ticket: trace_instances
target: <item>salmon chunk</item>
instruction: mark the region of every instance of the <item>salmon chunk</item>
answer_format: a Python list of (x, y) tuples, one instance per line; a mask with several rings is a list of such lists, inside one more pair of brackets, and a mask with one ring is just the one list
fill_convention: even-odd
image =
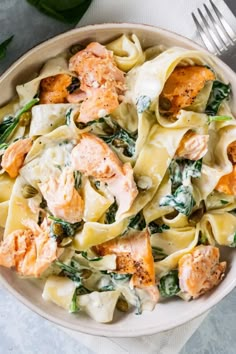
[(188, 294), (193, 298), (196, 298), (210, 290), (220, 282), (224, 276), (225, 271), (226, 267), (226, 262), (219, 262), (219, 249), (212, 246), (207, 246), (201, 245), (196, 247), (189, 253), (183, 256), (179, 261), (179, 279), (180, 287), (182, 291)]
[(208, 148), (208, 145), (209, 135), (204, 135), (198, 134), (192, 131), (188, 131), (184, 136), (181, 141), (179, 146), (176, 152), (176, 157), (181, 157), (187, 159), (194, 160), (198, 160), (202, 158), (207, 152)]
[(204, 66), (177, 66), (167, 80), (165, 84), (159, 100), (160, 110), (161, 114), (169, 115), (175, 117), (181, 109), (183, 109), (192, 105), (196, 97), (205, 85), (206, 81), (211, 81), (215, 79), (215, 75), (211, 70)]
[[(80, 114), (78, 118), (80, 122), (86, 123), (92, 120), (97, 119), (112, 112), (118, 107), (121, 95), (125, 89), (125, 84), (124, 73), (117, 67), (113, 56), (113, 52), (109, 51), (103, 46), (96, 42), (92, 42), (85, 49), (78, 52), (70, 59), (69, 68), (72, 71), (76, 72), (80, 80), (80, 89), (85, 92), (87, 96), (86, 100), (82, 102)], [(74, 95), (71, 99), (75, 99)]]
[(236, 141), (235, 141), (231, 143), (228, 147), (227, 151), (229, 159), (233, 164), (236, 164)]
[(84, 209), (84, 202), (82, 198), (74, 186), (75, 182), (74, 178), (73, 171), (69, 169), (65, 169), (62, 173), (59, 178), (50, 177), (48, 181), (39, 185), (40, 190), (43, 196), (47, 202), (48, 207), (54, 216), (62, 219), (68, 222), (73, 223), (81, 221), (83, 215)]
[(20, 229), (14, 231), (6, 237), (0, 246), (0, 265), (9, 268), (15, 268), (18, 273), (23, 276), (28, 276), (39, 277), (50, 265), (57, 257), (57, 243), (55, 239), (49, 237), (49, 232), (46, 230), (40, 227), (32, 220), (30, 220), (29, 224), (32, 228), (27, 228), (26, 230)]
[(132, 278), (131, 281), (134, 287), (143, 288), (155, 285), (155, 275), (154, 262), (152, 254), (152, 250), (150, 242), (150, 237), (149, 233), (147, 229), (141, 231), (133, 231), (127, 234), (128, 235), (121, 236), (94, 247), (99, 256), (104, 256), (110, 254), (114, 254), (117, 256), (116, 261), (116, 272), (122, 274), (132, 274)]
[(8, 147), (4, 153), (1, 164), (2, 168), (8, 173), (11, 178), (13, 178), (17, 177), (18, 173), (24, 162), (25, 157), (26, 155), (30, 150), (32, 146), (32, 140), (29, 138), (25, 139), (21, 139), (15, 142)]
[(88, 133), (81, 134), (81, 139), (78, 145), (73, 148), (71, 158), (73, 168), (88, 176), (90, 176), (107, 183), (107, 187), (115, 197), (119, 206), (117, 213), (119, 215), (128, 210), (131, 206), (138, 193), (136, 185), (134, 181), (132, 168), (129, 163), (123, 164), (122, 163), (117, 156), (104, 141), (92, 134)]
[(228, 174), (221, 177), (218, 183), (215, 188), (218, 191), (229, 195), (233, 195), (236, 196), (236, 164), (235, 164), (231, 173)]
[(66, 103), (67, 101), (68, 92), (67, 87), (71, 84), (72, 80), (72, 76), (71, 76), (67, 74), (58, 74), (58, 75), (47, 77), (41, 80), (40, 87), (40, 104), (45, 104)]

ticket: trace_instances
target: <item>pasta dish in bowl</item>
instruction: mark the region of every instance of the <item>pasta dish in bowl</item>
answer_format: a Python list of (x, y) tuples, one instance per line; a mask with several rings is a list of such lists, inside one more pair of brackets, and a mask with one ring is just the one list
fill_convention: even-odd
[[(176, 326), (208, 309), (235, 286), (235, 258), (233, 249), (236, 245), (236, 122), (232, 108), (232, 93), (236, 82), (229, 69), (187, 40), (166, 31), (140, 25), (120, 25), (90, 26), (61, 35), (32, 50), (5, 74), (0, 82), (1, 88), (7, 80), (17, 83), (6, 92), (6, 102), (0, 109), (0, 154), (1, 158), (0, 183), (0, 224), (3, 232), (0, 247), (0, 264), (3, 282), (23, 301), (38, 312), (62, 325), (88, 333), (118, 336), (149, 334)], [(36, 58), (36, 66), (27, 77), (18, 78), (27, 64)], [(135, 330), (128, 335), (124, 328), (134, 324)], [(173, 316), (167, 322), (163, 315)]]

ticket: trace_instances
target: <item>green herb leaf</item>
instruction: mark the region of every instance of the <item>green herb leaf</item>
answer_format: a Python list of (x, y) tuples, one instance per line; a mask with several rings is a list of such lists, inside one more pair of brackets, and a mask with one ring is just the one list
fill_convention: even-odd
[(141, 212), (139, 213), (130, 219), (130, 221), (128, 225), (128, 227), (129, 229), (142, 230), (146, 227), (146, 223), (142, 213)]
[(3, 143), (1, 144), (0, 145), (0, 150), (6, 150), (8, 148), (9, 144)]
[(143, 95), (144, 96), (140, 96), (137, 100), (136, 104), (138, 113), (142, 113), (147, 110), (148, 110), (151, 104), (151, 98), (147, 96)]
[(30, 110), (35, 104), (39, 102), (39, 99), (37, 98), (30, 100), (21, 110), (20, 108), (19, 112), (14, 116), (16, 117), (7, 117), (0, 125), (0, 132), (2, 131), (1, 135), (0, 136), (0, 144), (5, 142), (7, 139), (13, 132), (18, 125), (20, 120), (21, 115), (26, 112)]
[(73, 172), (74, 178), (74, 186), (77, 191), (81, 188), (82, 182), (82, 176), (81, 172), (77, 171), (75, 171)]
[(76, 289), (73, 296), (69, 309), (70, 314), (71, 313), (75, 313), (79, 311), (80, 309), (77, 304), (77, 289)]
[(215, 116), (217, 113), (220, 106), (224, 99), (228, 98), (231, 92), (231, 90), (230, 85), (224, 84), (223, 82), (216, 80), (213, 83), (212, 89), (211, 92), (207, 105), (205, 112), (207, 114), (210, 116)]
[(0, 60), (4, 58), (6, 56), (7, 48), (10, 43), (12, 40), (14, 36), (13, 35), (1, 43), (0, 44)]
[(106, 213), (105, 216), (105, 224), (111, 224), (115, 222), (116, 213), (118, 209), (118, 205), (116, 201), (109, 207), (109, 208)]
[(229, 201), (225, 200), (220, 200), (221, 204), (225, 205), (229, 203)]
[(113, 280), (114, 279), (116, 281), (120, 281), (125, 282), (130, 280), (132, 276), (131, 274), (125, 274), (113, 273), (109, 273)]
[(196, 203), (192, 195), (192, 188), (189, 186), (184, 186), (182, 185), (178, 188), (177, 188), (173, 195), (168, 195), (162, 198), (161, 198), (159, 206), (170, 206), (176, 209), (178, 212), (188, 216), (190, 215), (193, 208)]
[(170, 297), (175, 295), (179, 293), (180, 292), (178, 274), (178, 270), (171, 270), (167, 275), (163, 276), (160, 280), (159, 288), (161, 296), (164, 297)]
[(72, 108), (69, 108), (66, 113), (66, 125), (69, 126), (71, 122), (71, 114), (73, 110)]
[(201, 175), (202, 163), (202, 159), (195, 161), (190, 160), (186, 159), (173, 159), (170, 164), (169, 168), (170, 176), (172, 187), (172, 193), (180, 186), (183, 184), (188, 184), (190, 181), (192, 176), (194, 178), (199, 178)]
[(148, 225), (149, 230), (151, 234), (161, 233), (165, 231), (166, 230), (170, 229), (170, 227), (169, 226), (165, 224), (160, 224), (162, 225), (157, 224), (154, 222), (150, 222)]
[(92, 257), (92, 258), (88, 256), (86, 251), (82, 251), (81, 254), (86, 260), (94, 262), (94, 261), (98, 261), (103, 259), (103, 257)]
[(160, 261), (167, 257), (168, 255), (163, 252), (163, 249), (158, 247), (152, 246), (152, 253), (154, 261), (155, 262)]
[(230, 116), (226, 116), (222, 115), (223, 116), (208, 116), (208, 123), (214, 122), (215, 121), (228, 121), (234, 119)]
[(34, 6), (43, 13), (60, 21), (68, 23), (77, 23), (82, 17), (87, 10), (93, 0), (66, 0), (68, 1), (62, 0), (27, 0), (27, 2)]

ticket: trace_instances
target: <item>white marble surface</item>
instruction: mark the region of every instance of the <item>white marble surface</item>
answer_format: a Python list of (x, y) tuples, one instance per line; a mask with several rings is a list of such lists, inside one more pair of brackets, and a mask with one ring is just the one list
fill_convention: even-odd
[[(0, 285), (0, 354), (6, 354), (10, 353), (17, 354), (42, 354), (47, 353), (54, 354), (92, 354), (92, 352), (66, 334), (62, 329), (33, 313), (20, 303), (4, 289)], [(17, 58), (29, 48), (42, 41), (68, 29), (72, 28), (72, 26), (61, 23), (40, 14), (33, 8), (28, 5), (25, 0), (0, 0), (0, 22), (1, 26), (0, 35), (0, 42), (12, 34), (15, 34), (14, 40), (9, 48), (8, 54), (6, 58), (0, 62), (0, 74)], [(233, 292), (212, 310), (210, 314), (204, 321), (201, 326), (190, 339), (181, 351), (181, 354), (234, 354), (236, 346), (236, 338), (235, 334), (236, 322), (236, 289)], [(235, 0), (227, 0), (230, 2), (235, 5)], [(105, 347), (104, 354), (108, 354)], [(96, 347), (93, 352), (96, 353)]]

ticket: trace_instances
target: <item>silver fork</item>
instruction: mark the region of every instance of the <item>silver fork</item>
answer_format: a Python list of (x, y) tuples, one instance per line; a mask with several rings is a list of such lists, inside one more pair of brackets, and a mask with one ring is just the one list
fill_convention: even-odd
[[(228, 23), (222, 14), (213, 2), (212, 0), (209, 0), (209, 5), (204, 4), (205, 14), (201, 11), (200, 7), (197, 9), (198, 15), (196, 16), (192, 11), (192, 16), (198, 31), (204, 44), (209, 51), (218, 56), (236, 72), (236, 34), (232, 27)], [(200, 18), (200, 22), (197, 17), (198, 16)]]

